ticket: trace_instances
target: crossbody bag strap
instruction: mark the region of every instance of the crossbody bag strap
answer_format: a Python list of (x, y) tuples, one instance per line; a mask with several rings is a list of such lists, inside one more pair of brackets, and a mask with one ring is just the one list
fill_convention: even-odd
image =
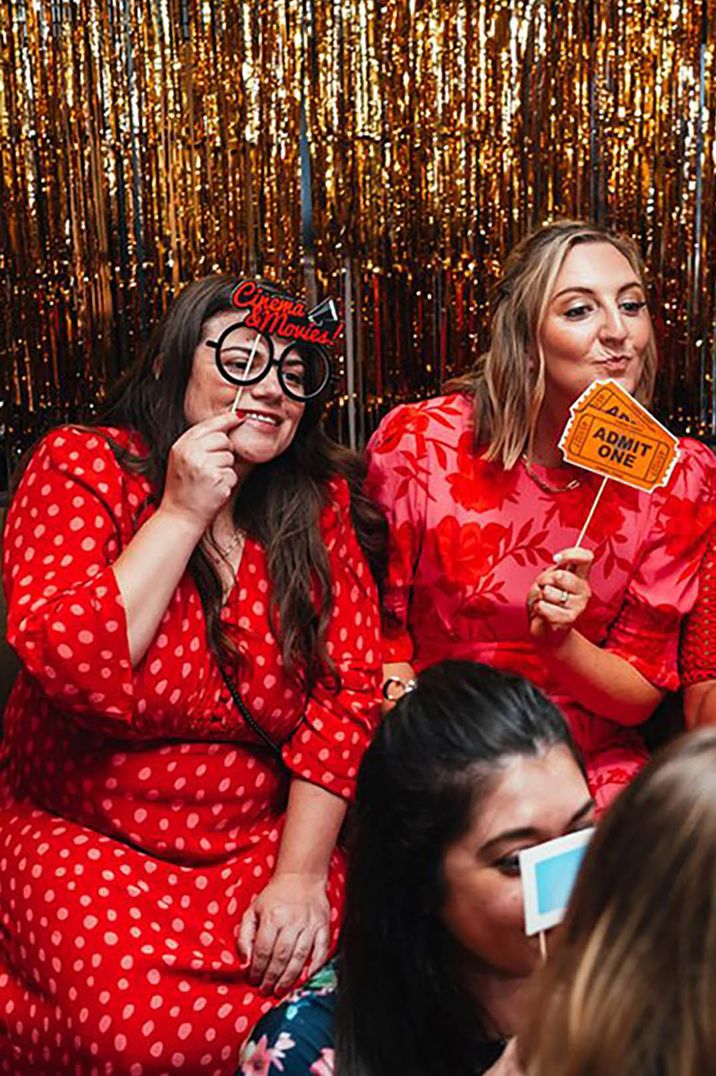
[(279, 759), (281, 759), (281, 745), (274, 740), (256, 720), (249, 710), (235, 685), (232, 681), (224, 668), (220, 664), (219, 668), (223, 679), (237, 709), (248, 726)]

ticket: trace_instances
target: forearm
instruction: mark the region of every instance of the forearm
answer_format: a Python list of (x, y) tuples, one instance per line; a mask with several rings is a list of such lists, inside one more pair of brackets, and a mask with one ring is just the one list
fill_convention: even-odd
[(306, 877), (323, 878), (327, 874), (331, 858), (347, 809), (346, 801), (323, 788), (295, 777), (290, 786), (286, 818), (274, 874), (296, 874)]
[(573, 628), (557, 645), (550, 645), (548, 641), (539, 646), (539, 651), (549, 671), (564, 690), (594, 714), (625, 725), (636, 725), (646, 720), (662, 699), (664, 693), (655, 687), (632, 666), (619, 656), (597, 646)]
[(202, 532), (199, 523), (179, 514), (172, 513), (160, 507), (157, 511), (138, 531), (112, 567), (122, 596), (126, 614), (128, 641), (132, 667), (136, 666), (143, 658), (158, 629), (160, 623)]
[(703, 726), (716, 725), (716, 680), (711, 679), (687, 686), (684, 691), (684, 715), (687, 728), (692, 729)]

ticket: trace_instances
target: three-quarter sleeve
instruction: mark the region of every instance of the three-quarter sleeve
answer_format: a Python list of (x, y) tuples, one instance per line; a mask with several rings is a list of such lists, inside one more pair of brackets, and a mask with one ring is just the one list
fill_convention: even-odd
[(382, 603), (382, 656), (384, 662), (411, 662), (414, 656), (414, 645), (407, 625), (415, 570), (420, 553), (424, 531), (426, 487), (417, 481), (419, 462), (406, 442), (416, 423), (425, 417), (412, 405), (403, 405), (391, 412), (376, 430), (367, 447), (368, 471), (366, 481), (366, 493), (385, 513), (389, 530), (389, 557)]
[(699, 588), (697, 600), (685, 623), (680, 654), (681, 678), (685, 686), (716, 679), (716, 525), (709, 532), (707, 548), (699, 570)]
[(660, 689), (675, 690), (679, 685), (678, 657), (679, 637), (683, 619), (693, 607), (697, 597), (699, 569), (711, 525), (716, 515), (716, 461), (711, 451), (698, 442), (686, 441), (682, 443), (682, 456), (667, 487), (654, 493), (648, 531), (643, 542), (642, 551), (629, 582), (622, 607), (608, 634), (605, 647), (630, 663), (649, 681)]
[(317, 683), (307, 703), (304, 719), (282, 749), (283, 759), (294, 775), (316, 784), (345, 799), (353, 798), (359, 763), (379, 720), (380, 660), (380, 627), (376, 587), (350, 520), (350, 502), (347, 484), (343, 481), (332, 483), (333, 499), (322, 518), (322, 530), (327, 549), (332, 577), (333, 610), (327, 633), (327, 650), (341, 682), (337, 688), (326, 679)]
[(7, 637), (29, 674), (39, 683), (47, 697), (69, 712), (128, 722), (131, 718), (133, 690), (125, 611), (111, 563), (120, 549), (121, 539), (117, 516), (122, 510), (121, 471), (105, 438), (89, 431), (67, 428), (51, 433), (36, 450), (21, 481), (8, 514), (4, 542), (4, 583), (8, 606)]

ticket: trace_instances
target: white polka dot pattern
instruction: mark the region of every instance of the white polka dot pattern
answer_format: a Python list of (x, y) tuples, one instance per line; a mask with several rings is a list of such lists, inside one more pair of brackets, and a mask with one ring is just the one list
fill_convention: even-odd
[[(9, 513), (4, 545), (4, 578), (9, 601), (8, 635), (25, 665), (8, 704), (0, 776), (0, 1073), (234, 1073), (241, 1041), (271, 1001), (249, 988), (235, 948), (241, 914), (270, 878), (281, 832), (289, 774), (261, 749), (238, 715), (207, 647), (203, 611), (191, 578), (182, 580), (142, 664), (130, 670), (124, 615), (111, 564), (149, 512), (147, 483), (119, 467), (102, 433), (65, 429), (47, 437), (32, 459)], [(377, 719), (379, 641), (376, 594), (349, 522), (348, 489), (337, 482), (321, 523), (334, 575), (335, 613), (327, 641), (342, 682), (339, 692), (320, 684), (306, 704), (298, 685), (286, 675), (270, 625), (265, 561), (261, 548), (249, 541), (238, 580), (221, 615), (243, 657), (241, 691), (252, 711), (274, 738), (285, 739), (283, 754), (287, 769), (344, 797), (352, 796), (357, 765)], [(344, 886), (342, 854), (335, 851), (329, 878), (334, 943)], [(125, 432), (112, 431), (121, 445), (130, 443)]]

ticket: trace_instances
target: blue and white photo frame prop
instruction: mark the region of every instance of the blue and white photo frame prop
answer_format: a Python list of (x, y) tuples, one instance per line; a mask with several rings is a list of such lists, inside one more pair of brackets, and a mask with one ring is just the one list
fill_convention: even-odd
[(523, 850), (519, 854), (519, 858), (524, 898), (525, 920), (525, 933), (529, 936), (551, 929), (562, 921), (583, 856), (595, 830), (591, 827)]

